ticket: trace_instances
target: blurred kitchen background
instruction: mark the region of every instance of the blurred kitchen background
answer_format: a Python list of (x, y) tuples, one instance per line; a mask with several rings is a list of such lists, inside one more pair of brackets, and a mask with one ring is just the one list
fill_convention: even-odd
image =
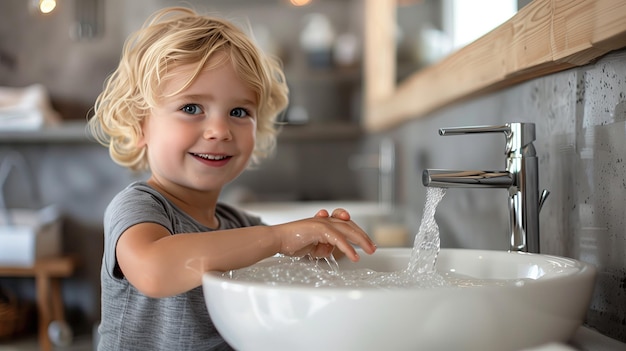
[[(597, 265), (600, 272), (586, 324), (615, 339), (626, 341), (626, 237), (625, 232), (626, 184), (626, 51), (616, 51), (589, 65), (538, 78), (490, 94), (447, 106), (423, 117), (379, 133), (366, 133), (361, 125), (363, 84), (362, 67), (364, 12), (363, 0), (314, 0), (301, 6), (297, 0), (136, 0), (56, 0), (56, 8), (46, 15), (37, 9), (40, 1), (4, 0), (0, 2), (0, 93), (31, 103), (35, 111), (22, 119), (0, 117), (0, 162), (8, 157), (20, 159), (2, 182), (3, 201), (9, 208), (35, 208), (54, 203), (62, 212), (62, 252), (77, 257), (79, 265), (74, 275), (61, 283), (67, 319), (76, 337), (90, 336), (99, 319), (99, 274), (102, 250), (102, 215), (110, 199), (131, 181), (145, 178), (147, 174), (134, 174), (110, 161), (107, 150), (87, 137), (83, 126), (106, 77), (116, 68), (124, 39), (158, 8), (174, 5), (191, 6), (203, 12), (215, 12), (247, 27), (264, 50), (283, 59), (292, 99), (285, 116), (276, 154), (257, 169), (246, 172), (224, 190), (222, 200), (259, 210), (276, 209), (267, 216), (279, 216), (296, 201), (310, 217), (308, 203), (353, 205), (360, 223), (381, 243), (410, 246), (419, 225), (426, 192), (420, 179), (423, 168), (478, 169), (502, 169), (504, 165), (504, 140), (502, 136), (438, 137), (439, 127), (529, 122), (537, 123), (540, 187), (552, 191), (541, 214), (541, 252), (577, 258)], [(506, 190), (450, 189), (437, 211), (442, 247), (508, 250)], [(490, 28), (464, 39), (450, 29), (450, 8), (455, 0), (398, 1), (396, 41), (398, 80), (429, 65)], [(500, 10), (501, 18), (472, 0), (478, 15), (467, 15), (495, 27), (530, 1), (513, 1)], [(0, 277), (0, 286), (26, 301), (35, 301), (34, 282), (29, 279)], [(36, 335), (35, 326), (18, 335)], [(0, 109), (11, 103), (0, 99)]]

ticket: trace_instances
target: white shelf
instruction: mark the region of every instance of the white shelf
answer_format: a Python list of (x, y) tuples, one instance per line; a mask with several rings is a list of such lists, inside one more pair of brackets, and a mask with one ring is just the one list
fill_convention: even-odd
[(69, 121), (56, 125), (48, 126), (40, 129), (26, 130), (4, 130), (0, 128), (0, 144), (12, 143), (95, 143), (95, 140), (89, 136), (86, 127), (86, 123), (82, 121)]

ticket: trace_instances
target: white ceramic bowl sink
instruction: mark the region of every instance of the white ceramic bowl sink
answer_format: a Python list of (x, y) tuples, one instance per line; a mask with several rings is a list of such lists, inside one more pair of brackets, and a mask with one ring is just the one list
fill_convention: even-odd
[[(226, 341), (239, 351), (254, 350), (447, 350), (472, 350), (491, 351), (521, 350), (553, 342), (563, 342), (569, 340), (583, 321), (589, 304), (595, 277), (595, 269), (588, 264), (571, 259), (544, 255), (481, 250), (441, 249), (436, 267), (440, 273), (453, 272), (481, 279), (524, 279), (523, 283), (498, 286), (432, 288), (428, 289), (408, 288), (387, 289), (371, 288), (352, 289), (335, 287), (277, 286), (234, 280), (222, 277), (218, 272), (204, 273), (203, 284), (207, 307), (214, 323)], [(341, 270), (368, 268), (381, 272), (402, 270), (406, 267), (411, 253), (411, 248), (381, 248), (373, 255), (362, 254), (360, 262), (354, 263), (344, 260), (339, 263)]]

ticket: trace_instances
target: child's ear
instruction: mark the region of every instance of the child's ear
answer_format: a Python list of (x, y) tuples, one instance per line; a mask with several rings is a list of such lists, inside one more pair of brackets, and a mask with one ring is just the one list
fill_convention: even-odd
[(144, 127), (146, 119), (143, 119), (140, 123), (139, 133), (137, 139), (136, 146), (139, 148), (145, 147), (147, 143), (146, 140), (144, 129)]
[(141, 130), (139, 135), (138, 136), (136, 144), (136, 147), (141, 148), (145, 147), (146, 145), (146, 139), (142, 130)]
[(146, 144), (143, 138), (144, 137), (140, 137), (140, 138), (136, 144), (137, 149), (138, 148), (142, 148), (146, 146)]

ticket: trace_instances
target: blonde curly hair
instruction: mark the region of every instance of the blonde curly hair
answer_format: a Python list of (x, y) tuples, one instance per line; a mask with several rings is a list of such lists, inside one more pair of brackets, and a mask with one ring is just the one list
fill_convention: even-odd
[(195, 64), (196, 68), (180, 91), (188, 87), (205, 67), (210, 58), (218, 52), (226, 52), (236, 72), (257, 94), (259, 105), (255, 147), (251, 160), (252, 165), (258, 164), (261, 159), (269, 156), (275, 147), (277, 134), (277, 117), (288, 105), (288, 90), (285, 77), (279, 61), (262, 53), (248, 36), (234, 24), (224, 19), (202, 15), (189, 8), (173, 7), (159, 10), (147, 20), (141, 29), (129, 37), (125, 43), (118, 68), (106, 79), (104, 89), (95, 102), (93, 114), (88, 123), (89, 130), (98, 142), (108, 147), (111, 158), (117, 163), (136, 171), (149, 169), (145, 148), (136, 146), (142, 134), (141, 123), (161, 98), (158, 87), (171, 76), (171, 71), (178, 66)]

